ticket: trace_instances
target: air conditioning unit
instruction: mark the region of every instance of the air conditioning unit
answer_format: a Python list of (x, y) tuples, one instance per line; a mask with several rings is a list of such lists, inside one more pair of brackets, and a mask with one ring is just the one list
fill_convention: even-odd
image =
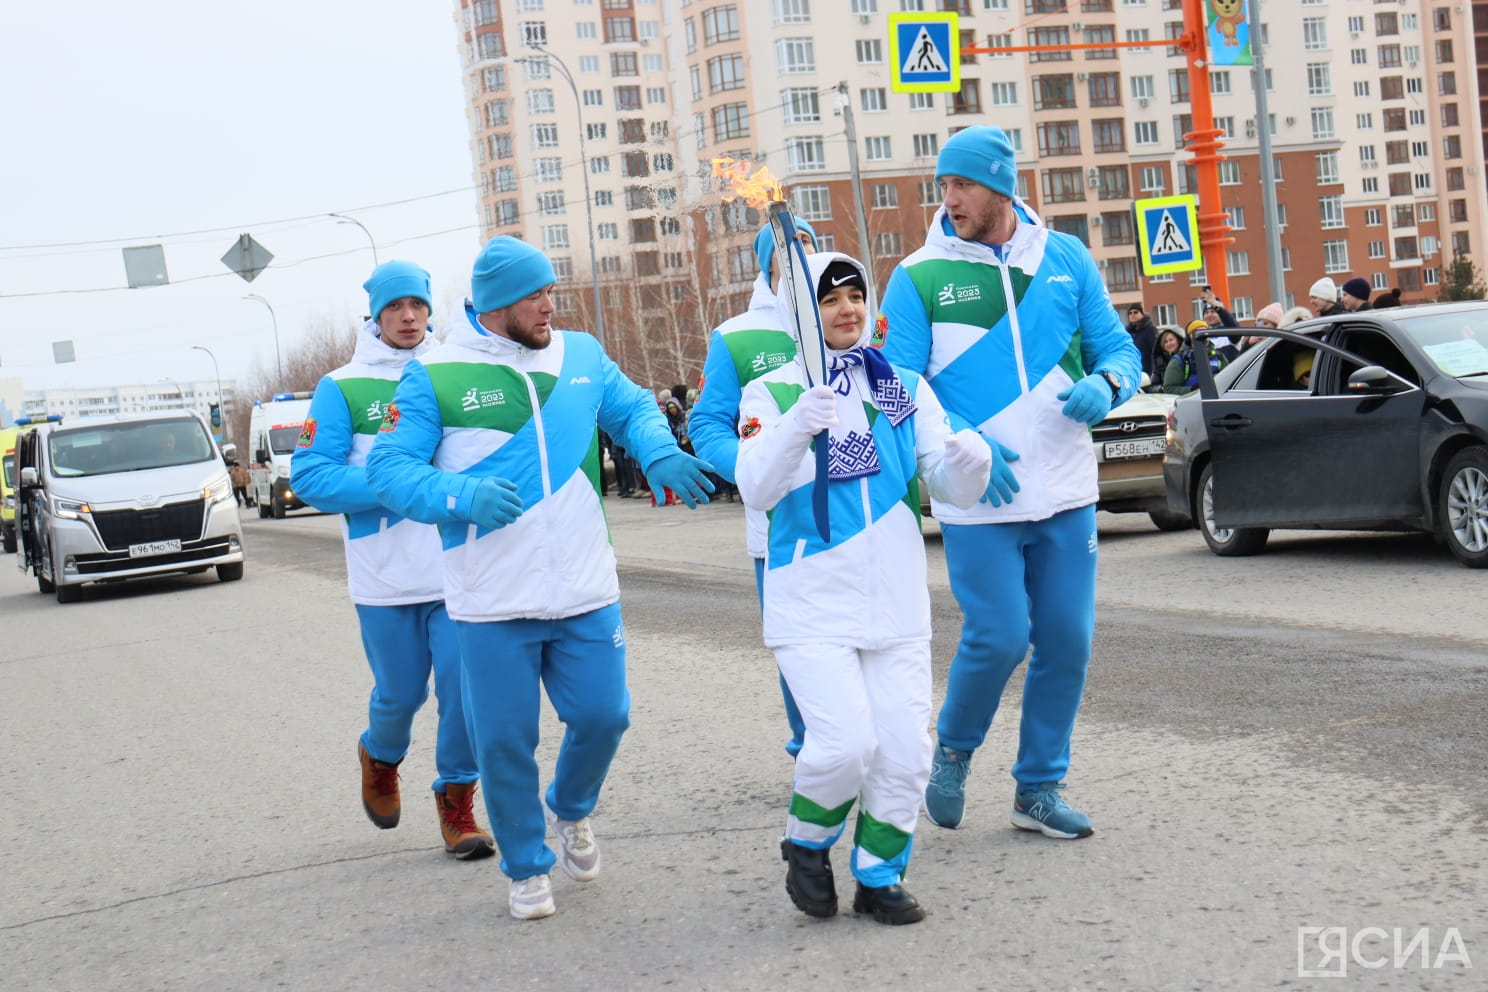
[(1070, 25), (1072, 31), (1078, 32), (1084, 29), (1083, 23), (1075, 22)]
[(1410, 68), (1415, 68), (1418, 64), (1418, 59), (1414, 58), (1410, 58), (1405, 60), (1405, 65)]
[(1296, 124), (1297, 119), (1293, 116), (1288, 116), (1284, 119), (1284, 123), (1288, 126), (1292, 126)]
[(1147, 108), (1150, 103), (1150, 98), (1142, 97), (1137, 99), (1137, 103), (1140, 108)]
[(871, 22), (871, 16), (866, 13), (859, 15), (859, 19), (861, 24), (866, 25)]
[(1086, 82), (1088, 79), (1088, 73), (1082, 73), (1077, 73), (1076, 78), (1077, 82)]
[(1254, 119), (1247, 119), (1245, 123), (1245, 133), (1247, 137), (1254, 137), (1256, 133), (1256, 125)]

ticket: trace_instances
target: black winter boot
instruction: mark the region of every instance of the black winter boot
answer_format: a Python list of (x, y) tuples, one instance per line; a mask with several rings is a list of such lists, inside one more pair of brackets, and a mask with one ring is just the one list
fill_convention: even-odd
[(838, 909), (838, 899), (828, 851), (808, 848), (797, 845), (788, 840), (781, 840), (782, 859), (787, 862), (786, 889), (796, 907), (808, 915), (823, 918), (835, 915)]
[(915, 898), (898, 884), (881, 887), (869, 887), (858, 882), (853, 907), (855, 913), (870, 915), (878, 922), (894, 925), (911, 924), (923, 920), (926, 914)]

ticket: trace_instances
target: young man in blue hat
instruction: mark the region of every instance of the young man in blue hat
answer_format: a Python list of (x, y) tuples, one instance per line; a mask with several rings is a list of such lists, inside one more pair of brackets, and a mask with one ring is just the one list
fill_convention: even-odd
[(405, 364), (436, 346), (428, 327), (431, 305), (429, 273), (411, 262), (391, 261), (377, 267), (366, 282), (371, 316), (358, 333), (352, 362), (327, 374), (318, 385), (292, 463), (292, 488), (312, 507), (341, 516), (349, 589), (359, 620), (365, 652), (374, 677), (368, 725), (359, 742), (363, 809), (374, 824), (385, 829), (397, 826), (402, 812), (397, 770), (410, 746), (413, 718), (426, 700), (432, 670), (438, 708), (434, 793), (445, 849), (460, 859), (479, 859), (494, 853), (493, 837), (478, 826), (473, 811), (478, 773), (462, 706), (459, 649), (455, 628), (445, 609), (439, 534), (434, 527), (405, 518), (381, 504), (367, 483), (365, 462)]
[[(509, 912), (518, 919), (544, 918), (555, 911), (549, 873), (555, 862), (576, 882), (597, 877), (601, 859), (589, 819), (628, 720), (624, 633), (614, 555), (601, 503), (597, 430), (601, 428), (636, 457), (654, 484), (672, 489), (690, 508), (708, 500), (707, 464), (681, 451), (649, 391), (626, 378), (591, 335), (552, 328), (554, 269), (546, 256), (521, 240), (502, 235), (489, 241), (476, 260), (466, 318), (451, 328), (442, 348), (408, 363), (368, 460), (368, 479), (381, 500), (414, 519), (440, 526), (446, 603), (460, 640), (467, 717), (503, 871), (510, 879)], [(541, 793), (536, 754), (541, 688), (566, 727), (551, 785)], [(558, 856), (546, 845), (547, 819), (558, 837)]]
[(1015, 826), (1066, 840), (1092, 834), (1090, 818), (1070, 806), (1061, 795), (1094, 632), (1098, 479), (1088, 429), (1139, 388), (1140, 356), (1114, 310), (1090, 251), (1077, 238), (1047, 229), (1016, 195), (1017, 170), (1010, 140), (998, 127), (972, 126), (954, 134), (939, 153), (935, 177), (943, 196), (923, 246), (896, 266), (885, 293), (886, 357), (894, 364), (924, 375), (956, 425), (977, 429), (993, 451), (992, 478), (982, 502), (968, 509), (931, 501), (941, 526), (952, 590), (963, 612), (963, 628), (937, 723), (938, 742), (924, 802), (931, 821), (953, 829), (963, 818), (965, 782), (973, 753), (983, 742), (1008, 680), (1029, 651), (1011, 818)]
[[(767, 222), (758, 232), (753, 243), (759, 271), (754, 282), (748, 310), (720, 324), (710, 335), (701, 390), (689, 416), (689, 430), (696, 455), (711, 463), (727, 482), (735, 482), (735, 466), (740, 441), (737, 428), (740, 401), (744, 387), (753, 380), (790, 362), (797, 352), (794, 336), (783, 324), (777, 311), (776, 296), (781, 274), (773, 269), (775, 246), (772, 229)], [(746, 551), (754, 561), (757, 592), (763, 605), (766, 515), (762, 510), (746, 508)], [(783, 675), (779, 679), (791, 734), (785, 749), (794, 758), (803, 746), (804, 722)], [(804, 220), (793, 218), (808, 256), (815, 252), (815, 231)]]

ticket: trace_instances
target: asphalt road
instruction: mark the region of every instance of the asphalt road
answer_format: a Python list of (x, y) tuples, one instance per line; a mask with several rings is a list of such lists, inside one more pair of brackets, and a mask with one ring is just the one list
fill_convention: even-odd
[[(1016, 682), (973, 769), (966, 825), (948, 832), (922, 821), (908, 884), (932, 913), (921, 925), (891, 929), (851, 915), (810, 921), (788, 904), (777, 847), (791, 775), (771, 657), (762, 647), (738, 505), (662, 509), (610, 499), (630, 648), (632, 720), (594, 823), (606, 857), (603, 877), (584, 887), (555, 875), (556, 917), (522, 924), (506, 916), (506, 884), (494, 861), (458, 865), (443, 854), (425, 784), (432, 779), (432, 706), (420, 717), (404, 772), (405, 818), (394, 832), (372, 829), (358, 806), (355, 749), (369, 683), (345, 584), (336, 519), (303, 513), (278, 522), (245, 515), (249, 560), (244, 581), (220, 585), (210, 574), (87, 589), (83, 604), (61, 606), (9, 569), (0, 570), (0, 610), (10, 632), (0, 666), (0, 721), (8, 753), (0, 778), (0, 989), (685, 989), (1244, 989), (1331, 986), (1297, 971), (1326, 963), (1298, 927), (1365, 928), (1362, 958), (1390, 957), (1389, 933), (1430, 928), (1428, 958), (1368, 969), (1344, 954), (1349, 988), (1484, 989), (1488, 956), (1485, 882), (1488, 632), (1483, 605), (1488, 573), (1465, 570), (1426, 538), (1283, 533), (1256, 559), (1215, 559), (1196, 533), (1157, 534), (1143, 517), (1101, 517), (1101, 608), (1087, 700), (1076, 733), (1069, 794), (1097, 823), (1094, 838), (1060, 843), (1012, 829), (1007, 820), (1016, 732)], [(933, 522), (926, 526), (936, 610), (936, 701), (958, 624)], [(1452, 932), (1473, 962), (1434, 962)], [(548, 711), (540, 758), (549, 768), (559, 728)], [(850, 893), (845, 857), (839, 856), (839, 890)]]

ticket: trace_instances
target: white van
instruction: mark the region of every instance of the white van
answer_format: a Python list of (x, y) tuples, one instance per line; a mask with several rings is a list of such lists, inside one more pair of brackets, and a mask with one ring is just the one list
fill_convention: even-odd
[(309, 410), (312, 396), (311, 392), (276, 393), (270, 401), (256, 401), (250, 417), (249, 443), (252, 456), (249, 466), (250, 480), (260, 518), (269, 517), (282, 520), (288, 510), (299, 509), (307, 506), (295, 494), (290, 486), (291, 460)]
[(200, 572), (214, 566), (221, 581), (240, 580), (245, 569), (240, 520), (228, 474), (231, 446), (220, 451), (201, 417), (187, 411), (86, 417), (65, 423), (43, 423), (17, 436), (17, 527), (22, 546), (18, 564), (23, 573), (34, 572), (41, 593), (55, 593), (59, 603), (79, 600), (82, 584), (175, 572)]

